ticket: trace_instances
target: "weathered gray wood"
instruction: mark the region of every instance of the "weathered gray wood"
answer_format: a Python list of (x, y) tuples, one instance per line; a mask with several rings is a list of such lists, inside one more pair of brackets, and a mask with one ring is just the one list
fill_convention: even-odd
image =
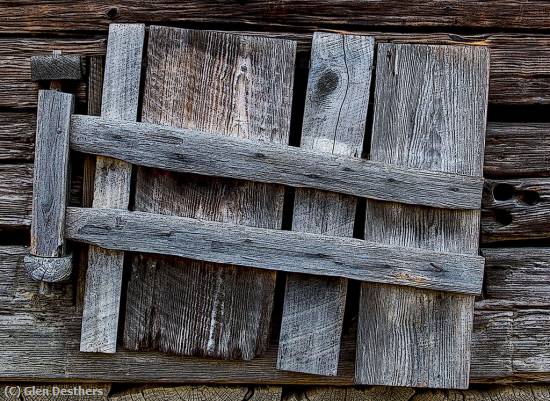
[[(317, 33), (313, 37), (311, 60), (302, 131), (301, 148), (351, 157), (361, 157), (365, 131), (373, 57), (374, 41), (372, 37)], [(348, 281), (340, 278), (323, 278), (307, 275), (292, 274), (287, 276), (285, 291), (277, 365), (279, 369), (334, 376), (337, 372)], [(339, 194), (297, 189), (294, 203), (293, 230), (335, 236), (352, 237), (355, 216), (356, 198)], [(316, 157), (311, 157), (298, 171), (303, 172), (307, 165), (319, 171)]]
[[(90, 246), (88, 257), (88, 265), (84, 298), (81, 341), (80, 348), (81, 352), (101, 352), (112, 353), (116, 351), (116, 346), (124, 256), (122, 252), (115, 252)], [(145, 31), (145, 26), (141, 24), (132, 25), (112, 24), (109, 31), (108, 46), (106, 59), (101, 112), (102, 116), (115, 119), (136, 121), (137, 117), (143, 46)], [(130, 193), (131, 165), (121, 161), (98, 156), (96, 164), (93, 207), (98, 208), (106, 207), (127, 209)]]
[(0, 165), (0, 225), (6, 227), (29, 227), (31, 222), (32, 206), (33, 168), (32, 164), (27, 163), (23, 164), (8, 164)]
[(550, 181), (546, 178), (520, 178), (522, 179), (499, 180), (486, 180), (483, 196), (482, 225), (482, 233), (481, 238), (484, 243), (493, 243), (522, 240), (538, 240), (550, 238), (550, 232), (548, 223), (550, 216), (550, 205), (548, 201), (550, 197)]
[(35, 280), (51, 283), (60, 282), (69, 279), (72, 271), (72, 255), (56, 257), (44, 257), (29, 255), (25, 259), (25, 266), (28, 274)]
[(135, 164), (181, 172), (250, 180), (266, 183), (275, 183), (326, 190), (381, 200), (447, 208), (480, 209), (483, 184), (483, 178), (408, 168), (402, 168), (365, 160), (347, 155), (341, 156), (323, 152), (306, 151), (295, 147), (230, 138), (221, 138), (217, 135), (202, 133), (195, 130), (178, 130), (151, 124), (123, 122), (88, 116), (73, 116), (71, 128), (71, 148), (78, 151), (113, 157)]
[(68, 195), (69, 132), (70, 118), (74, 105), (74, 95), (53, 91), (40, 91), (37, 120), (32, 212), (31, 239), (30, 251), (32, 255), (46, 257), (59, 257), (65, 255), (64, 230), (64, 218)]
[[(371, 151), (371, 159), (404, 166), (482, 176), (482, 167), (487, 101), (489, 54), (486, 48), (478, 47), (426, 46), (382, 44), (378, 48), (374, 118)], [(355, 380), (359, 383), (424, 387), (467, 388), (469, 377), (471, 328), (474, 297), (377, 284), (363, 283), (361, 289)], [(479, 211), (457, 211), (432, 209), (367, 200), (365, 239), (394, 246), (405, 246), (473, 254), (478, 254)]]
[(485, 176), (506, 178), (515, 177), (550, 177), (550, 160), (548, 156), (550, 149), (550, 124), (526, 122), (517, 123), (509, 122), (489, 122), (487, 127), (484, 169)]
[(82, 64), (80, 55), (68, 54), (52, 54), (50, 55), (32, 56), (30, 61), (31, 63), (31, 79), (35, 81), (44, 80), (80, 80), (82, 77)]
[[(88, 72), (88, 87), (87, 110), (88, 115), (92, 115), (97, 116), (101, 114), (102, 91), (103, 86), (104, 66), (104, 57), (100, 56), (91, 56), (88, 60), (89, 71)], [(84, 155), (83, 167), (82, 190), (82, 207), (92, 207), (93, 203), (96, 163), (96, 157), (92, 155)], [(85, 287), (88, 261), (88, 255), (87, 248), (82, 248), (79, 253), (79, 262), (77, 268), (77, 284), (75, 298), (75, 304), (82, 309), (84, 302)]]
[[(250, 361), (221, 361), (205, 358), (187, 358), (152, 352), (128, 352), (121, 350), (113, 355), (80, 353), (79, 347), (81, 316), (77, 309), (73, 307), (73, 295), (70, 285), (53, 285), (54, 290), (47, 296), (37, 295), (38, 283), (27, 276), (23, 264), (23, 258), (28, 252), (25, 247), (0, 246), (0, 301), (2, 306), (0, 316), (0, 361), (0, 376), (5, 380), (33, 381), (42, 380), (115, 381), (121, 383), (140, 382), (149, 384), (167, 382), (197, 384), (249, 384), (352, 385), (355, 342), (350, 336), (345, 336), (342, 342), (342, 357), (339, 375), (328, 377), (287, 372), (275, 369), (276, 347), (272, 346), (265, 355)], [(481, 383), (534, 381), (549, 382), (550, 362), (548, 358), (533, 355), (550, 355), (550, 346), (548, 339), (550, 332), (550, 314), (548, 310), (524, 310), (500, 312), (478, 310), (475, 315), (474, 335), (472, 341), (472, 381)], [(514, 366), (523, 367), (519, 372), (512, 371), (512, 358), (514, 354)], [(531, 355), (524, 352), (512, 352), (511, 349), (531, 350)], [(35, 360), (31, 365), (20, 361)]]
[[(70, 206), (67, 210), (66, 235), (68, 239), (114, 250), (169, 255), (212, 262), (299, 273), (330, 276), (435, 289), (471, 294), (478, 294), (481, 290), (483, 274), (483, 258), (476, 255), (463, 255), (419, 249), (383, 245), (346, 237), (328, 237), (324, 235), (259, 228), (190, 218), (140, 212), (131, 212), (114, 209), (74, 208)], [(219, 269), (233, 269), (225, 266)]]
[(423, 392), (415, 396), (411, 401), (546, 401), (550, 400), (550, 386), (522, 384), (524, 385), (504, 386), (494, 386), (491, 388), (474, 389), (466, 391), (459, 391), (455, 390), (447, 391), (435, 391)]
[[(149, 32), (148, 59), (142, 121), (210, 132), (247, 139), (288, 144), (296, 46), (294, 42), (202, 31), (187, 30), (163, 27), (151, 27)], [(222, 266), (171, 258), (135, 257), (128, 285), (124, 343), (130, 349), (157, 349), (179, 354), (209, 355), (214, 357), (250, 359), (264, 351), (268, 343), (276, 273), (271, 271)], [(137, 210), (277, 229), (281, 228), (284, 191), (282, 186), (173, 174), (140, 167), (137, 174), (135, 206)]]
[(383, 387), (379, 387), (373, 387), (364, 389), (351, 387), (319, 387), (309, 388), (305, 390), (299, 389), (289, 391), (282, 400), (287, 401), (376, 401), (409, 401), (415, 392), (412, 388)]
[(36, 121), (36, 115), (31, 113), (13, 113), (0, 113), (0, 160), (4, 161), (32, 161), (34, 157), (34, 145)]
[(181, 400), (206, 401), (281, 401), (281, 387), (250, 387), (241, 386), (237, 387), (213, 386), (200, 385), (200, 386), (157, 387), (136, 389), (132, 389), (110, 396), (108, 400), (117, 401), (177, 401)]
[(536, 306), (545, 307), (550, 306), (550, 262), (550, 250), (546, 248), (485, 248), (482, 252), (485, 258), (485, 284), (484, 293), (485, 303), (497, 302), (501, 304), (505, 301), (511, 306), (522, 307), (532, 307)]

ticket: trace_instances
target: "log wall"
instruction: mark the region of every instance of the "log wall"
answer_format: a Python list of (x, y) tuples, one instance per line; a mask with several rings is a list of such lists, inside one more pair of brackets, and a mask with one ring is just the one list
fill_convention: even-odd
[[(550, 3), (540, 0), (527, 3), (515, 0), (463, 1), (454, 0), (409, 2), (400, 0), (369, 2), (355, 0), (324, 2), (313, 1), (221, 0), (214, 4), (203, 0), (178, 1), (41, 1), (19, 0), (0, 5), (0, 186), (0, 376), (0, 381), (55, 381), (76, 380), (124, 383), (195, 383), (231, 385), (231, 398), (223, 398), (225, 390), (196, 387), (127, 388), (117, 384), (111, 390), (111, 399), (158, 399), (158, 391), (166, 395), (164, 399), (186, 399), (180, 394), (222, 394), (216, 399), (353, 400), (387, 399), (372, 390), (279, 387), (289, 385), (350, 385), (353, 377), (354, 321), (357, 299), (349, 301), (340, 376), (328, 379), (275, 370), (276, 344), (272, 343), (266, 356), (245, 363), (175, 358), (161, 354), (120, 352), (112, 356), (79, 354), (82, 279), (65, 285), (52, 285), (46, 294), (40, 294), (38, 284), (26, 278), (21, 262), (29, 239), (37, 90), (44, 85), (30, 81), (30, 56), (58, 50), (88, 57), (105, 55), (107, 29), (110, 22), (164, 23), (183, 27), (226, 30), (298, 40), (298, 51), (291, 142), (298, 143), (312, 32), (322, 30), (374, 35), (378, 42), (486, 45), (491, 49), (489, 112), (484, 169), (486, 181), (483, 200), (481, 246), (487, 261), (484, 295), (477, 300), (471, 375), (474, 389), (464, 393), (386, 389), (395, 400), (498, 400), (550, 400), (548, 386), (526, 384), (550, 382), (550, 290), (546, 284), (550, 276), (550, 116)], [(73, 161), (72, 205), (80, 205), (82, 194), (82, 160), (77, 156)], [(77, 95), (76, 112), (86, 113), (87, 93), (96, 94), (84, 81), (63, 87)], [(278, 388), (268, 398), (252, 386), (269, 384)]]

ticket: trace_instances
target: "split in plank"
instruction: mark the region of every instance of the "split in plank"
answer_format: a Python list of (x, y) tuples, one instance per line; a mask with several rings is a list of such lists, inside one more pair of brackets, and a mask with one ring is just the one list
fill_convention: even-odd
[[(123, 253), (91, 246), (88, 253), (88, 265), (84, 298), (81, 341), (80, 348), (82, 352), (97, 352), (114, 353), (116, 349), (124, 255)], [(114, 24), (110, 26), (106, 59), (101, 112), (102, 116), (115, 119), (136, 121), (137, 117), (142, 56), (145, 31), (145, 26), (141, 24), (131, 25)], [(108, 207), (122, 209), (127, 209), (130, 195), (131, 165), (121, 161), (104, 157), (97, 157), (96, 164), (93, 207), (98, 208)]]
[(306, 187), (387, 201), (443, 208), (480, 209), (483, 178), (396, 166), (354, 157), (312, 151), (294, 147), (228, 137), (202, 132), (192, 129), (179, 129), (150, 124), (125, 122), (91, 116), (73, 116), (71, 128), (71, 146), (73, 150), (116, 158), (130, 163), (172, 171), (250, 180), (266, 183), (275, 183), (298, 187)]
[[(341, 155), (349, 158), (361, 156), (364, 141), (373, 58), (374, 39), (367, 36), (344, 35), (329, 33), (315, 33), (313, 41), (300, 149), (311, 150), (310, 154), (304, 153), (300, 168), (296, 167), (295, 172), (304, 173), (309, 165), (314, 169), (305, 173), (312, 177), (320, 172), (318, 160), (314, 152)], [(337, 375), (348, 280), (338, 277), (322, 277), (300, 274), (289, 274), (286, 281), (277, 364), (278, 369), (314, 374)], [(292, 230), (333, 236), (352, 237), (353, 233), (357, 199), (351, 196), (302, 188), (298, 188), (295, 193)], [(327, 174), (327, 188), (332, 191), (332, 183), (337, 181), (335, 172)], [(376, 174), (367, 172), (355, 177), (370, 178)], [(342, 174), (352, 174), (350, 169), (340, 165)]]
[[(377, 59), (375, 101), (371, 154), (373, 160), (408, 167), (482, 176), (482, 167), (487, 103), (489, 51), (482, 47), (379, 44)], [(453, 294), (372, 283), (361, 283), (355, 380), (360, 384), (455, 388), (467, 388), (469, 379), (471, 338), (474, 296)], [(390, 245), (477, 255), (479, 238), (479, 211), (467, 211), (432, 209), (366, 199), (365, 240)]]
[(465, 255), (378, 244), (357, 239), (261, 228), (150, 213), (125, 211), (114, 209), (76, 208), (70, 206), (67, 210), (66, 225), (66, 238), (113, 250), (169, 255), (212, 262), (299, 273), (340, 277), (351, 279), (442, 290), (470, 294), (480, 294), (483, 275), (483, 258), (476, 255)]

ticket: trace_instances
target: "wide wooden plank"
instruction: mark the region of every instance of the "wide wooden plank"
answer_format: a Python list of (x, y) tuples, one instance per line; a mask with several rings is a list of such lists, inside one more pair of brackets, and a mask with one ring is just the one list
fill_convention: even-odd
[[(68, 239), (114, 250), (169, 255), (212, 262), (299, 273), (337, 277), (434, 289), (471, 294), (480, 294), (483, 276), (483, 258), (476, 255), (464, 255), (381, 245), (357, 239), (251, 227), (242, 227), (236, 224), (212, 222), (198, 219), (182, 217), (169, 217), (159, 214), (123, 211), (115, 209), (71, 208), (67, 210), (65, 233)], [(218, 269), (233, 269), (224, 265)]]
[[(315, 152), (356, 157), (361, 156), (365, 131), (374, 48), (374, 39), (367, 37), (321, 33), (316, 33), (313, 38), (312, 51), (302, 130), (301, 148)], [(289, 274), (286, 282), (277, 365), (279, 369), (316, 374), (333, 375), (337, 373), (348, 280), (333, 277), (329, 279), (303, 274)], [(292, 230), (297, 231), (345, 237), (353, 236), (356, 202), (354, 197), (299, 188), (295, 194)], [(319, 173), (317, 158), (313, 154), (293, 171), (304, 171), (304, 166), (311, 166)], [(334, 183), (335, 174), (329, 174), (330, 181)], [(359, 176), (367, 177), (368, 173)]]
[(548, 221), (550, 217), (550, 180), (543, 178), (522, 178), (507, 180), (486, 180), (483, 198), (482, 221), (482, 232), (481, 239), (483, 243), (493, 243), (523, 240), (540, 240), (549, 238)]
[[(288, 144), (295, 57), (295, 42), (153, 26), (149, 31), (148, 59), (142, 121), (193, 129), (246, 139)], [(271, 271), (216, 266), (210, 263), (146, 257), (135, 257), (128, 285), (124, 343), (130, 349), (157, 349), (179, 354), (194, 354), (225, 358), (250, 359), (264, 351), (267, 346), (276, 275)], [(276, 229), (281, 229), (284, 187), (265, 184), (173, 174), (140, 167), (137, 175), (135, 209), (145, 211)]]
[[(101, 352), (112, 353), (116, 351), (116, 346), (124, 256), (123, 252), (117, 252), (90, 246), (88, 254), (88, 268), (86, 274), (86, 285), (84, 299), (80, 351), (85, 352)], [(142, 24), (130, 25), (115, 24), (110, 27), (104, 79), (101, 114), (105, 117), (124, 120), (137, 120), (143, 46), (146, 27)], [(123, 209), (127, 209), (130, 195), (131, 165), (121, 161), (98, 156), (96, 163), (93, 208), (109, 207)]]
[(36, 140), (36, 148), (34, 166), (32, 217), (30, 253), (35, 256), (54, 258), (64, 256), (66, 251), (65, 246), (64, 231), (65, 223), (64, 219), (66, 206), (68, 198), (69, 172), (69, 136), (70, 118), (74, 108), (74, 95), (55, 91), (45, 90), (39, 92), (39, 104), (37, 117)]
[[(179, 130), (151, 124), (139, 123), (130, 123), (87, 116), (74, 116), (71, 125), (71, 148), (78, 151), (112, 157), (134, 164), (180, 172), (192, 173), (217, 177), (244, 179), (266, 183), (286, 184), (292, 186), (319, 189), (381, 200), (445, 208), (476, 209), (480, 208), (483, 183), (483, 178), (409, 168), (395, 167), (388, 164), (364, 160), (357, 157), (320, 152), (288, 146), (228, 138), (217, 139), (220, 135), (204, 133), (193, 130)], [(360, 115), (363, 121), (358, 131), (363, 132), (366, 111)]]
[(487, 127), (484, 169), (484, 176), (508, 178), (515, 177), (550, 177), (550, 160), (548, 156), (550, 149), (550, 123), (534, 123), (524, 122), (520, 123), (500, 122), (489, 122)]
[(276, 3), (266, 0), (253, 0), (241, 3), (225, 0), (218, 1), (213, 9), (208, 2), (193, 0), (175, 4), (169, 1), (145, 2), (125, 1), (107, 2), (96, 0), (75, 4), (68, 9), (63, 3), (54, 0), (43, 1), (39, 8), (30, 0), (20, 0), (1, 9), (0, 16), (3, 22), (0, 33), (35, 33), (107, 30), (108, 23), (114, 22), (139, 22), (144, 21), (168, 23), (183, 23), (198, 22), (215, 24), (236, 23), (317, 29), (320, 25), (328, 27), (339, 27), (344, 25), (363, 26), (392, 26), (401, 27), (405, 25), (429, 27), (508, 28), (547, 29), (550, 24), (550, 6), (543, 0), (535, 0), (526, 5), (520, 1), (514, 0), (464, 1), (450, 0), (440, 5), (429, 0), (416, 1), (412, 9), (410, 4), (397, 0), (374, 2), (336, 0), (329, 2), (301, 0), (296, 1), (284, 0)]
[[(489, 56), (487, 49), (477, 47), (426, 46), (382, 44), (378, 48), (374, 117), (371, 150), (371, 159), (406, 166), (482, 176), (482, 169), (487, 100)], [(412, 386), (419, 387), (467, 388), (469, 379), (470, 345), (474, 297), (377, 284), (363, 283), (361, 287), (356, 368), (356, 382), (366, 384)], [(479, 233), (479, 211), (457, 211), (433, 209), (367, 200), (366, 208), (365, 239), (390, 245), (477, 254)]]

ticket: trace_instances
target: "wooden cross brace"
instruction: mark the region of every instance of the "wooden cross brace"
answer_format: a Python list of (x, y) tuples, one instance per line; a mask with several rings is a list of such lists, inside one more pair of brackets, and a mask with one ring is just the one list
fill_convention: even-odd
[(355, 239), (241, 226), (111, 209), (90, 209), (70, 208), (66, 213), (68, 162), (69, 149), (111, 157), (134, 164), (177, 171), (312, 188), (381, 200), (441, 208), (475, 209), (480, 206), (482, 178), (414, 169), (406, 169), (351, 157), (312, 153), (299, 148), (265, 143), (247, 143), (243, 147), (244, 140), (144, 123), (134, 123), (97, 117), (72, 115), (73, 95), (54, 91), (41, 91), (39, 96), (32, 226), (31, 255), (26, 258), (27, 269), (34, 279), (52, 282), (67, 278), (71, 270), (71, 256), (64, 256), (65, 238), (115, 250), (165, 254), (219, 263), (224, 263), (290, 272), (348, 278), (364, 281), (401, 285), (477, 295), (481, 290), (483, 271), (483, 257), (387, 246)]

